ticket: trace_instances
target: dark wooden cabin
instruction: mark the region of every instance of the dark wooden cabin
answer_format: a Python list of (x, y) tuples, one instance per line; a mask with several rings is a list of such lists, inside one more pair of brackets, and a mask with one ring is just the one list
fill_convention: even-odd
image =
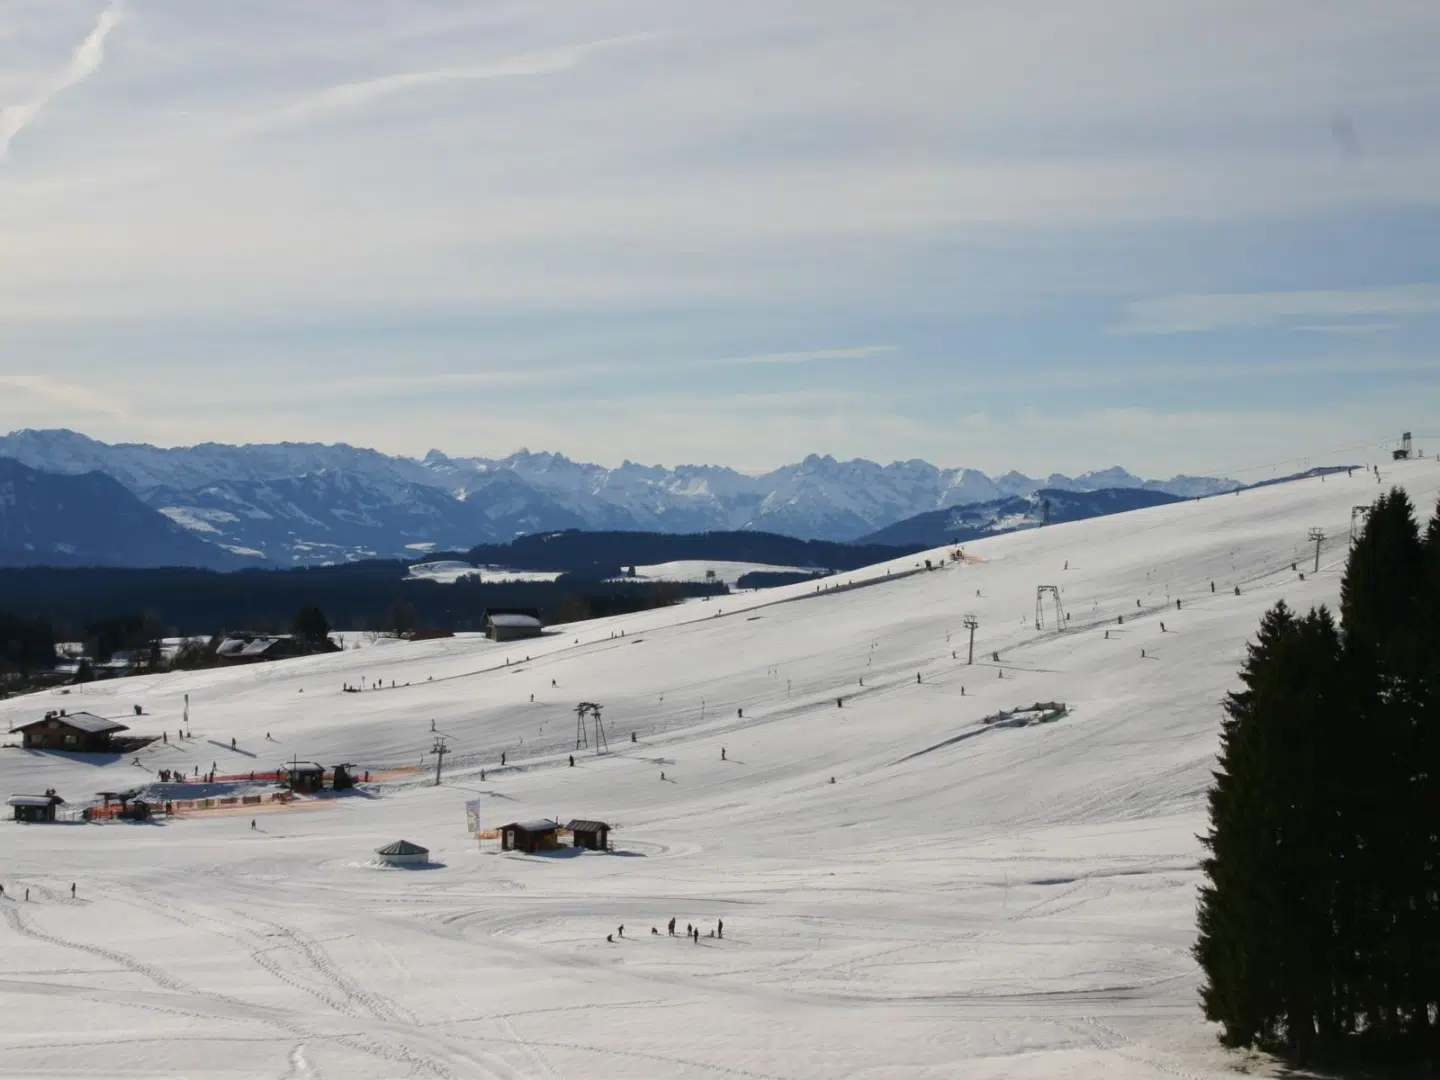
[(42, 719), (14, 728), (22, 737), (22, 745), (24, 749), (53, 750), (96, 753), (112, 751), (111, 739), (114, 734), (129, 730), (127, 725), (85, 712), (70, 713), (50, 712)]
[(502, 851), (517, 850), (531, 855), (540, 851), (553, 850), (558, 847), (558, 823), (548, 820), (540, 820), (527, 822), (507, 824), (501, 828)]
[(576, 847), (599, 851), (608, 850), (608, 835), (611, 828), (606, 822), (578, 820), (571, 820), (566, 827), (572, 834), (572, 844)]

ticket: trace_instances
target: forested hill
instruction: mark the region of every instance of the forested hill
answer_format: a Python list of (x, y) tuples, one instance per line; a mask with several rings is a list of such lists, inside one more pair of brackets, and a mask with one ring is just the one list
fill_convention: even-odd
[(483, 630), (483, 612), (490, 607), (538, 608), (547, 621), (569, 621), (668, 604), (684, 597), (724, 593), (724, 585), (576, 580), (483, 583), (474, 577), (451, 584), (405, 578), (405, 564), (389, 562), (291, 570), (223, 573), (191, 569), (70, 568), (0, 568), (0, 616), (48, 622), (60, 640), (85, 640), (96, 623), (135, 616), (139, 645), (152, 638), (212, 634), (222, 630), (287, 631), (301, 606), (320, 606), (336, 631), (399, 630), (430, 627), (460, 631)]

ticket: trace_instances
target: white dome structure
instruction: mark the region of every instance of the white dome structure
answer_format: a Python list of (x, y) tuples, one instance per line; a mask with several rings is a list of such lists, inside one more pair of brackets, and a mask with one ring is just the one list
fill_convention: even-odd
[(404, 840), (400, 840), (392, 844), (376, 850), (376, 861), (382, 865), (402, 867), (422, 866), (429, 864), (429, 850)]

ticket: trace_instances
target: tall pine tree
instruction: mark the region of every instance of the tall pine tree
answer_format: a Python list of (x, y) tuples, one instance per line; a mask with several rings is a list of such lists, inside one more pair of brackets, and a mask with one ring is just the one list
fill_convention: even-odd
[(1427, 877), (1432, 828), (1425, 808), (1427, 728), (1420, 675), (1426, 650), (1421, 631), (1426, 555), (1408, 496), (1396, 488), (1377, 500), (1352, 551), (1341, 588), (1341, 608), (1346, 634), (1347, 664), (1369, 687), (1361, 738), (1356, 739), (1352, 764), (1356, 781), (1354, 809), (1359, 820), (1358, 853), (1353, 866), (1357, 896), (1356, 918), (1366, 922), (1357, 942), (1363, 957), (1359, 991), (1364, 1003), (1363, 1024), (1367, 1040), (1392, 1050), (1426, 1040), (1431, 1023), (1423, 961), (1429, 940), (1437, 930)]
[(1276, 657), (1295, 632), (1295, 618), (1283, 601), (1264, 616), (1256, 640), (1249, 645), (1240, 676), (1244, 689), (1227, 695), (1218, 766), (1209, 796), (1210, 833), (1201, 839), (1209, 853), (1201, 865), (1210, 882), (1200, 890), (1199, 936), (1194, 953), (1207, 978), (1201, 994), (1206, 1017), (1222, 1026), (1221, 1040), (1232, 1047), (1272, 1043), (1277, 1033), (1282, 1013), (1275, 978), (1280, 965), (1273, 928), (1283, 916), (1282, 902), (1272, 869), (1279, 828), (1272, 793), (1276, 764), (1265, 726), (1276, 697)]
[(1354, 1056), (1435, 1063), (1440, 1002), (1440, 612), (1440, 508), (1422, 539), (1406, 495), (1394, 490), (1378, 500), (1350, 555), (1342, 588), (1343, 634), (1325, 609), (1298, 618), (1282, 603), (1266, 614), (1240, 674), (1243, 688), (1226, 699), (1218, 770), (1210, 797), (1210, 823), (1195, 954), (1205, 974), (1202, 1003), (1228, 1045), (1262, 1046), (1299, 1058)]

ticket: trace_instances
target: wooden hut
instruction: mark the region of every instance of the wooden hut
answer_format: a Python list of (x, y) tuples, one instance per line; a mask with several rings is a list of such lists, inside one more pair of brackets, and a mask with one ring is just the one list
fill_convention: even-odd
[(502, 850), (513, 850), (531, 854), (547, 850), (555, 850), (558, 846), (558, 823), (545, 819), (535, 821), (512, 823), (501, 827)]
[(510, 609), (488, 608), (483, 615), (483, 622), (487, 636), (498, 642), (517, 640), (541, 636), (543, 632), (543, 622), (537, 609)]
[(112, 750), (111, 739), (114, 734), (130, 729), (126, 725), (85, 712), (67, 714), (63, 711), (48, 713), (44, 718), (15, 728), (22, 736), (22, 746), (26, 749), (60, 750), (79, 752), (108, 752)]
[(572, 845), (576, 847), (599, 851), (608, 850), (608, 834), (611, 828), (607, 823), (579, 819), (570, 821), (566, 827), (572, 834)]
[(317, 763), (295, 761), (277, 771), (277, 778), (293, 792), (304, 793), (315, 793), (321, 791), (324, 785), (324, 767)]
[(8, 805), (13, 808), (13, 817), (16, 822), (37, 823), (53, 823), (56, 819), (56, 808), (65, 801), (52, 790), (43, 795), (16, 795), (8, 798)]

